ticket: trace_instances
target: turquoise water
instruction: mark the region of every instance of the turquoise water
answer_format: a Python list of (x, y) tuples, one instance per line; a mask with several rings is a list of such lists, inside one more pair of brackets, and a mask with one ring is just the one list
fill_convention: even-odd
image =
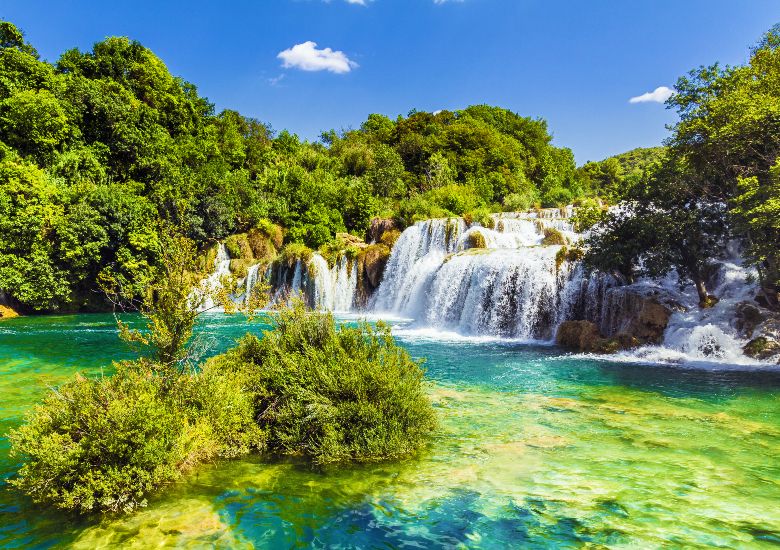
[[(555, 348), (496, 342), (442, 341), (403, 332), (400, 341), (414, 356), (425, 357), (430, 392), (443, 426), (428, 450), (412, 460), (401, 463), (313, 470), (306, 464), (255, 459), (208, 465), (150, 502), (149, 507), (130, 517), (85, 520), (33, 507), (25, 498), (6, 487), (0, 488), (0, 544), (4, 547), (134, 547), (167, 546), (248, 548), (329, 547), (359, 548), (654, 547), (777, 547), (780, 537), (780, 372), (712, 371), (607, 362), (565, 355)], [(107, 314), (13, 319), (0, 323), (0, 428), (6, 434), (47, 390), (79, 372), (95, 375), (111, 374), (110, 360), (132, 356), (117, 339), (113, 318)], [(197, 331), (211, 354), (225, 350), (248, 329), (260, 333), (262, 324), (246, 325), (240, 318), (217, 315), (206, 318)], [(0, 471), (6, 479), (15, 469), (4, 438), (0, 450)]]

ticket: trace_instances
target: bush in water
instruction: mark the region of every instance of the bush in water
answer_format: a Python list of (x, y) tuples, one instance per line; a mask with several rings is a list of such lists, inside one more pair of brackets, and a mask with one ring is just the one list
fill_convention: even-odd
[(197, 464), (219, 457), (233, 457), (264, 446), (264, 433), (252, 420), (251, 401), (233, 376), (216, 377), (194, 374), (182, 375), (172, 387), (145, 362), (121, 364), (113, 377), (89, 379), (79, 376), (52, 392), (32, 411), (25, 424), (10, 434), (13, 455), (23, 458), (24, 463), (18, 475), (9, 482), (26, 492), (35, 501), (78, 512), (128, 512), (145, 505), (147, 495), (164, 484), (175, 480)]
[(267, 449), (275, 453), (306, 456), (319, 464), (351, 460), (365, 462), (399, 458), (411, 455), (423, 446), (435, 425), (434, 411), (424, 391), (422, 368), (404, 350), (396, 345), (387, 327), (381, 324), (375, 329), (368, 325), (337, 327), (331, 315), (307, 311), (300, 303), (288, 310), (281, 311), (275, 322), (275, 330), (267, 332), (261, 340), (249, 334), (232, 350), (207, 362), (203, 371), (241, 376), (254, 396), (256, 419), (269, 436)]
[(117, 373), (113, 377), (90, 379), (79, 376), (49, 394), (30, 414), (25, 424), (9, 434), (14, 453), (24, 464), (11, 483), (39, 502), (78, 512), (128, 512), (145, 505), (147, 496), (199, 464), (219, 458), (231, 458), (263, 450), (311, 458), (315, 463), (355, 460), (371, 461), (405, 457), (420, 449), (436, 424), (432, 407), (424, 392), (422, 369), (393, 340), (387, 327), (337, 327), (330, 315), (307, 312), (301, 304), (280, 313), (273, 329), (261, 340), (247, 334), (238, 347), (207, 362), (200, 371), (187, 371), (175, 378), (165, 375), (166, 370), (145, 360), (117, 365)]

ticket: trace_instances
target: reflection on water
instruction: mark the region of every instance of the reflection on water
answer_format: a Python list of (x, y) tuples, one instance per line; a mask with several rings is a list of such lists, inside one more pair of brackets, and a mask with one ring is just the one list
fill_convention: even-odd
[[(430, 447), (416, 459), (402, 463), (314, 469), (299, 463), (256, 458), (207, 466), (130, 518), (85, 521), (40, 511), (6, 488), (0, 496), (0, 544), (7, 546), (69, 544), (77, 547), (182, 545), (198, 547), (467, 547), (471, 548), (616, 546), (755, 547), (780, 543), (780, 461), (780, 376), (777, 372), (707, 371), (615, 363), (562, 355), (555, 348), (493, 342), (438, 342), (404, 336), (403, 342), (413, 355), (427, 357), (427, 375), (442, 427)], [(3, 433), (15, 425), (48, 384), (57, 384), (79, 369), (96, 374), (121, 352), (110, 315), (11, 320), (0, 325), (0, 390)], [(238, 318), (208, 317), (198, 331), (214, 344), (213, 352), (228, 348), (247, 328)], [(4, 442), (0, 462), (5, 477), (14, 469)]]

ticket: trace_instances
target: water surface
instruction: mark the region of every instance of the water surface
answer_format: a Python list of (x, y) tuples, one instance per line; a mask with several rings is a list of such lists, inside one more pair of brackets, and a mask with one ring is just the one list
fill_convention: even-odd
[[(128, 518), (84, 520), (37, 508), (8, 487), (0, 488), (0, 545), (4, 547), (134, 547), (167, 546), (252, 548), (325, 547), (361, 548), (652, 547), (776, 547), (780, 542), (780, 376), (778, 372), (688, 369), (616, 363), (563, 354), (555, 348), (514, 343), (440, 340), (401, 331), (400, 341), (414, 356), (425, 357), (431, 395), (442, 425), (430, 448), (415, 459), (401, 463), (314, 470), (297, 462), (254, 458), (206, 466), (150, 502), (149, 507)], [(110, 375), (111, 360), (133, 356), (117, 339), (113, 318), (107, 314), (13, 319), (0, 323), (0, 427), (3, 434), (17, 425), (48, 387), (64, 382), (76, 372)], [(217, 315), (205, 318), (198, 330), (209, 354), (229, 348), (245, 331), (262, 332), (263, 324), (248, 325), (240, 318)], [(0, 445), (0, 472), (6, 479), (15, 470), (5, 438)]]

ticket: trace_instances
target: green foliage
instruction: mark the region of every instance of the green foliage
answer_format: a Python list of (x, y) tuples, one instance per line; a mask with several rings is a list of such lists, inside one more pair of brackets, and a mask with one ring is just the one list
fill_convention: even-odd
[(627, 274), (640, 268), (644, 274), (657, 276), (675, 268), (683, 279), (695, 283), (703, 308), (713, 302), (706, 289), (705, 282), (709, 261), (722, 253), (729, 237), (738, 236), (747, 242), (750, 256), (761, 274), (762, 288), (769, 304), (778, 307), (778, 263), (775, 201), (777, 190), (773, 174), (780, 150), (780, 31), (775, 26), (753, 50), (749, 61), (745, 66), (721, 68), (717, 64), (696, 69), (678, 80), (675, 93), (667, 103), (677, 109), (680, 119), (674, 129), (666, 150), (634, 184), (626, 196), (629, 201), (622, 214), (607, 216), (603, 230), (592, 238), (586, 261), (602, 269), (616, 269)]
[[(381, 213), (406, 223), (429, 217), (447, 217), (480, 210), (526, 207), (540, 199), (557, 206), (583, 194), (570, 150), (553, 148), (545, 121), (522, 117), (508, 110), (481, 105), (434, 114), (415, 111), (395, 120), (372, 114), (358, 130), (323, 133), (322, 143), (304, 142), (286, 130), (274, 135), (267, 125), (228, 109), (218, 114), (193, 85), (172, 75), (162, 61), (140, 43), (123, 37), (108, 37), (87, 51), (69, 50), (53, 65), (41, 60), (14, 25), (0, 21), (0, 162), (24, 163), (39, 171), (34, 177), (47, 185), (37, 214), (9, 209), (10, 225), (40, 227), (37, 246), (6, 254), (0, 260), (0, 288), (33, 310), (105, 309), (109, 305), (97, 298), (98, 281), (105, 277), (120, 280), (124, 288), (142, 294), (145, 280), (161, 261), (152, 228), (161, 220), (183, 228), (199, 249), (235, 234), (246, 233), (255, 258), (270, 258), (287, 243), (301, 243), (314, 250), (334, 240), (337, 233), (365, 234), (371, 219)], [(13, 193), (13, 171), (0, 171), (0, 193)], [(233, 256), (247, 257), (231, 240), (229, 246)]]
[(313, 250), (302, 244), (298, 243), (291, 243), (284, 248), (281, 252), (278, 259), (281, 262), (291, 266), (295, 264), (299, 259), (305, 263), (310, 262), (313, 256)]
[(591, 199), (583, 199), (580, 202), (571, 220), (576, 232), (583, 232), (589, 229), (598, 223), (603, 219), (605, 212), (597, 200)]
[(13, 455), (23, 460), (24, 464), (11, 484), (23, 490), (37, 502), (80, 513), (97, 512), (129, 512), (146, 504), (146, 497), (200, 463), (219, 457), (233, 457), (264, 447), (264, 432), (252, 421), (253, 405), (237, 377), (190, 374), (183, 376), (174, 387), (155, 374), (157, 370), (151, 363), (141, 362), (117, 365), (117, 373), (112, 377), (89, 379), (79, 376), (50, 393), (28, 416), (26, 423), (10, 434)]
[(761, 180), (755, 176), (739, 179), (736, 196), (734, 200), (735, 207), (732, 211), (739, 231), (748, 237), (748, 257), (756, 265), (761, 267), (762, 287), (766, 295), (774, 290), (776, 296), (766, 296), (770, 303), (776, 303), (778, 299), (777, 293), (780, 288), (780, 256), (777, 249), (780, 242), (780, 158), (770, 170), (769, 177)]
[(305, 456), (320, 464), (353, 460), (362, 462), (401, 458), (415, 453), (426, 443), (435, 423), (433, 410), (424, 390), (422, 369), (393, 340), (387, 327), (381, 324), (375, 329), (365, 323), (356, 327), (336, 326), (331, 315), (308, 311), (300, 303), (290, 310), (280, 311), (274, 322), (274, 330), (265, 333), (262, 339), (247, 334), (236, 349), (208, 361), (203, 372), (234, 373), (243, 379), (255, 398), (255, 414), (260, 426), (269, 434), (268, 447), (271, 452)]

